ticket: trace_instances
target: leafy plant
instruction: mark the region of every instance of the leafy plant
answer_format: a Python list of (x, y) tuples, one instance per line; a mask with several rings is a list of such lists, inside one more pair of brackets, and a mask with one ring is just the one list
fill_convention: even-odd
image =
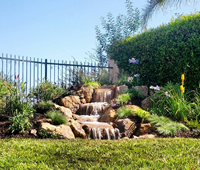
[(5, 86), (7, 88), (8, 94), (5, 100), (6, 100), (6, 107), (4, 109), (4, 114), (11, 115), (12, 117), (16, 111), (16, 110), (20, 113), (28, 113), (30, 116), (34, 111), (34, 110), (32, 106), (30, 96), (25, 94), (25, 90), (24, 86), (25, 82), (24, 84), (22, 81), (20, 85), (17, 84), (17, 79), (19, 78), (19, 74), (18, 76), (15, 76), (15, 84), (13, 85), (4, 83), (3, 86)]
[(130, 116), (135, 114), (136, 113), (133, 109), (124, 107), (122, 107), (118, 109), (117, 112), (116, 118), (126, 118), (130, 117)]
[(55, 132), (48, 129), (49, 130), (41, 129), (37, 131), (38, 138), (39, 137), (43, 139), (46, 138), (58, 138), (60, 135)]
[(197, 117), (195, 120), (191, 120), (185, 119), (186, 125), (189, 129), (190, 127), (190, 131), (191, 130), (195, 129), (200, 130), (200, 125), (198, 119), (197, 121)]
[(187, 94), (181, 94), (179, 86), (179, 84), (168, 83), (165, 87), (158, 87), (157, 85), (157, 88), (154, 93), (151, 97), (152, 103), (150, 110), (151, 113), (155, 113), (159, 115), (168, 116), (166, 117), (171, 117), (172, 119), (183, 120), (189, 115), (191, 108), (188, 104), (189, 104), (187, 100), (184, 97), (184, 95), (186, 96)]
[(124, 93), (126, 94), (121, 94), (117, 97), (116, 101), (120, 102), (120, 105), (122, 105), (126, 104), (130, 101), (131, 97), (130, 99), (130, 94), (128, 93)]
[(175, 122), (166, 117), (162, 116), (159, 116), (155, 114), (153, 114), (147, 118), (151, 125), (152, 124), (155, 128), (156, 126), (157, 131), (160, 135), (167, 136), (173, 136), (179, 131), (184, 131), (189, 129), (184, 125), (180, 123)]
[(150, 113), (142, 109), (137, 109), (136, 112), (138, 116), (142, 118), (142, 124), (146, 118), (147, 119), (150, 115)]
[(17, 112), (19, 111), (17, 109), (14, 113), (13, 117), (10, 118), (11, 124), (10, 122), (9, 129), (11, 133), (22, 133), (26, 130), (30, 128), (32, 126), (29, 120), (30, 114), (25, 112), (21, 113)]
[(131, 99), (136, 98), (142, 98), (140, 99), (144, 98), (144, 96), (140, 91), (133, 87), (133, 88), (128, 89), (127, 91), (130, 95)]
[(34, 106), (37, 112), (42, 113), (44, 113), (50, 110), (53, 110), (53, 102), (49, 100), (50, 101), (42, 101), (38, 103)]
[(66, 124), (67, 123), (67, 119), (65, 115), (64, 115), (58, 111), (50, 111), (46, 113), (46, 116), (51, 119), (53, 124), (55, 125)]
[(38, 101), (38, 102), (43, 101), (47, 101), (52, 100), (57, 97), (61, 96), (62, 94), (66, 92), (66, 89), (64, 88), (59, 88), (56, 84), (52, 84), (52, 83), (46, 80), (45, 82), (39, 83), (41, 84), (34, 88), (31, 88), (30, 91), (31, 97), (32, 97)]
[(97, 89), (101, 87), (101, 84), (98, 82), (94, 81), (89, 81), (91, 82), (87, 82), (82, 85), (87, 86), (92, 88), (95, 89)]

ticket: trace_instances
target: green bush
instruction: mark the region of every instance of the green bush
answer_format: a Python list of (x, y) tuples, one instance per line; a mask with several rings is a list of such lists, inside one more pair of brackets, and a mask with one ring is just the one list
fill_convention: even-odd
[(124, 107), (122, 107), (117, 110), (116, 118), (127, 118), (135, 114), (135, 113), (132, 109)]
[(34, 88), (31, 88), (30, 91), (31, 97), (32, 97), (38, 101), (38, 102), (43, 101), (47, 101), (55, 99), (55, 98), (60, 96), (65, 93), (66, 93), (67, 90), (64, 88), (60, 88), (55, 84), (50, 83), (52, 82), (46, 81), (41, 83), (39, 83), (41, 84)]
[(37, 112), (42, 113), (44, 113), (48, 111), (53, 110), (53, 102), (51, 101), (42, 101), (38, 103), (34, 106)]
[(99, 82), (93, 81), (88, 81), (90, 82), (86, 82), (82, 85), (90, 87), (94, 89), (97, 89), (101, 87), (101, 84)]
[(133, 87), (127, 90), (129, 91), (127, 91), (130, 95), (131, 99), (135, 98), (139, 98), (143, 99), (144, 97), (144, 96), (140, 91)]
[(22, 133), (26, 130), (30, 128), (32, 125), (29, 120), (30, 115), (24, 112), (22, 113), (20, 113), (16, 110), (13, 116), (13, 117), (10, 118), (10, 122), (11, 120), (9, 127), (10, 132), (13, 133)]
[(184, 125), (180, 123), (175, 122), (166, 117), (162, 116), (159, 116), (154, 114), (152, 115), (147, 118), (151, 125), (152, 124), (155, 128), (156, 126), (157, 131), (160, 135), (167, 136), (173, 136), (179, 131), (184, 131), (189, 129)]
[[(200, 38), (200, 29), (199, 25), (200, 17), (200, 13), (194, 13), (196, 14), (184, 15), (175, 20), (174, 19), (167, 25), (163, 25), (157, 28), (139, 34), (130, 38), (127, 38), (121, 41), (117, 41), (111, 45), (108, 51), (111, 59), (115, 60), (120, 70), (129, 73), (129, 76), (139, 73), (141, 82), (144, 85), (157, 85), (163, 86), (170, 81), (174, 83), (179, 82), (181, 74), (185, 74), (185, 88), (191, 90), (196, 89), (199, 85), (200, 75), (200, 71), (199, 67), (200, 63), (200, 44), (199, 46)], [(137, 67), (133, 64), (129, 64), (129, 59), (134, 58), (139, 60)]]
[(46, 116), (51, 119), (53, 124), (55, 125), (66, 124), (67, 123), (67, 119), (65, 115), (64, 115), (58, 111), (50, 111), (46, 113)]
[(130, 95), (129, 93), (124, 93), (126, 94), (121, 94), (117, 97), (116, 101), (120, 102), (120, 105), (122, 105), (126, 104), (131, 100)]

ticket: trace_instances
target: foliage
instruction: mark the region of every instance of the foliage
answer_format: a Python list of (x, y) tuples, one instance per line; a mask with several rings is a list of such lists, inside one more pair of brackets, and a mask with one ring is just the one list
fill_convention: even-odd
[(137, 109), (136, 112), (139, 117), (142, 118), (142, 124), (146, 118), (147, 120), (150, 115), (150, 113), (142, 109)]
[(2, 85), (6, 87), (5, 91), (9, 93), (8, 94), (5, 99), (6, 101), (6, 105), (4, 109), (4, 114), (10, 115), (13, 116), (17, 109), (17, 111), (22, 114), (25, 113), (31, 115), (34, 111), (33, 107), (32, 106), (30, 96), (25, 94), (25, 91), (24, 84), (22, 81), (20, 85), (17, 84), (17, 79), (20, 77), (18, 76), (15, 80), (15, 84), (13, 85), (5, 83)]
[(194, 98), (192, 103), (187, 99), (190, 94), (189, 92), (187, 93), (182, 94), (181, 92), (178, 84), (168, 83), (167, 85), (163, 87), (159, 87), (159, 89), (155, 90), (153, 95), (150, 96), (152, 102), (150, 110), (151, 113), (155, 113), (156, 114), (165, 116), (170, 117), (173, 119), (180, 120), (185, 120), (186, 118), (191, 119), (193, 119), (197, 117), (199, 121), (200, 115), (199, 113), (200, 109), (200, 103), (199, 96), (196, 94), (195, 98)]
[(13, 133), (22, 133), (26, 130), (30, 128), (32, 126), (29, 120), (30, 114), (25, 112), (19, 113), (17, 109), (14, 113), (13, 117), (10, 118), (10, 122), (11, 120), (9, 127), (10, 132)]
[(36, 87), (30, 89), (30, 93), (34, 99), (35, 99), (39, 102), (42, 101), (47, 101), (52, 100), (57, 97), (61, 96), (62, 94), (66, 92), (66, 89), (62, 88), (59, 88), (56, 84), (52, 84), (52, 83), (46, 80), (45, 81), (40, 83), (41, 84)]
[[(171, 7), (173, 5), (177, 5), (175, 6), (180, 7), (180, 4), (183, 2), (187, 3), (187, 0), (183, 1), (185, 0), (149, 0), (147, 5), (142, 15), (142, 27), (143, 29), (146, 28), (147, 23), (148, 21), (157, 10), (162, 9), (169, 7)], [(196, 2), (196, 0), (192, 0), (194, 2)], [(189, 1), (191, 2), (191, 0)]]
[(136, 113), (132, 110), (132, 109), (124, 107), (122, 107), (118, 109), (117, 112), (116, 118), (127, 118)]
[(117, 98), (117, 99), (115, 100), (120, 102), (120, 105), (122, 105), (126, 104), (130, 101), (131, 97), (130, 99), (130, 94), (128, 93), (124, 93), (126, 94), (120, 94)]
[(99, 82), (91, 81), (86, 83), (85, 83), (82, 85), (90, 87), (94, 89), (97, 89), (101, 87), (101, 84)]
[(179, 131), (184, 131), (189, 129), (184, 125), (182, 123), (178, 123), (173, 121), (166, 117), (162, 116), (159, 116), (154, 114), (148, 117), (148, 121), (155, 127), (156, 127), (157, 131), (160, 135), (167, 136), (173, 136)]
[(65, 115), (64, 115), (58, 111), (50, 111), (46, 113), (46, 116), (51, 119), (53, 124), (55, 125), (66, 124), (67, 123), (67, 119)]
[(49, 100), (50, 101), (42, 101), (38, 103), (35, 105), (34, 106), (37, 112), (42, 113), (44, 113), (48, 111), (53, 109), (53, 102)]
[(155, 138), (157, 139), (133, 140), (114, 140), (110, 141), (106, 140), (86, 140), (80, 139), (70, 140), (40, 139), (36, 140), (32, 139), (0, 139), (0, 150), (1, 156), (0, 169), (57, 169), (108, 169), (112, 170), (119, 169), (188, 169), (198, 169), (200, 140), (198, 139), (167, 138)]
[[(127, 38), (120, 41), (116, 41), (109, 47), (108, 52), (111, 59), (115, 60), (120, 70), (122, 70), (125, 72), (129, 72), (130, 70), (134, 73), (140, 73), (140, 78), (141, 84), (149, 86), (152, 85), (157, 85), (164, 86), (167, 82), (171, 81), (173, 83), (179, 82), (180, 76), (181, 74), (185, 74), (186, 79), (185, 86), (186, 90), (195, 90), (199, 86), (200, 74), (199, 66), (200, 64), (200, 48), (199, 43), (200, 39), (199, 35), (200, 33), (200, 29), (199, 24), (200, 16), (199, 12), (194, 14), (182, 16), (175, 20), (171, 20), (171, 21), (168, 25), (159, 27), (137, 35), (130, 38)], [(139, 61), (137, 68), (134, 65), (126, 63), (133, 57), (137, 58)]]
[(52, 132), (52, 131), (48, 129), (49, 130), (41, 129), (37, 131), (37, 133), (38, 137), (43, 139), (46, 138), (57, 138), (61, 135), (54, 133), (56, 132)]
[(104, 30), (102, 33), (100, 29), (97, 25), (95, 28), (96, 31), (97, 47), (94, 54), (90, 53), (90, 57), (95, 59), (96, 60), (101, 64), (99, 65), (106, 65), (108, 62), (108, 56), (107, 52), (108, 48), (113, 42), (117, 40), (121, 40), (121, 39), (132, 35), (137, 31), (140, 24), (140, 14), (138, 9), (136, 8), (134, 11), (131, 0), (126, 0), (125, 3), (126, 3), (127, 15), (122, 15), (120, 14), (114, 19), (113, 15), (110, 13), (107, 14), (107, 19), (106, 21), (105, 17), (101, 17), (101, 24)]
[(200, 130), (200, 125), (198, 119), (197, 121), (197, 117), (195, 120), (191, 120), (185, 119), (186, 125), (190, 130), (191, 130), (195, 129)]
[(142, 98), (140, 99), (144, 98), (144, 96), (140, 91), (133, 87), (127, 90), (129, 91), (127, 91), (130, 95), (130, 97), (131, 99), (136, 98)]

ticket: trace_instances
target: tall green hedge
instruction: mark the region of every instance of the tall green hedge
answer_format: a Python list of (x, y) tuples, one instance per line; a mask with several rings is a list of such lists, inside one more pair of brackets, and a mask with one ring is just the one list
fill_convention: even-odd
[[(181, 82), (181, 74), (185, 74), (185, 85), (186, 89), (194, 89), (198, 88), (200, 80), (200, 13), (196, 13), (194, 14), (182, 16), (177, 19), (173, 19), (168, 25), (163, 25), (155, 29), (153, 29), (124, 40), (115, 42), (110, 48), (109, 51), (110, 57), (115, 60), (119, 68), (120, 69), (126, 71), (132, 75), (138, 73), (140, 74), (140, 78), (144, 85), (164, 85), (170, 81), (176, 83)], [(128, 60), (133, 57), (139, 60), (139, 64), (129, 64)]]

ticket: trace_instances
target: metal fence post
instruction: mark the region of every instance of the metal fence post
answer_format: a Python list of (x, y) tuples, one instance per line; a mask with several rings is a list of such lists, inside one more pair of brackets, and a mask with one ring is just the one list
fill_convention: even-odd
[(47, 79), (47, 59), (45, 59), (45, 82)]

